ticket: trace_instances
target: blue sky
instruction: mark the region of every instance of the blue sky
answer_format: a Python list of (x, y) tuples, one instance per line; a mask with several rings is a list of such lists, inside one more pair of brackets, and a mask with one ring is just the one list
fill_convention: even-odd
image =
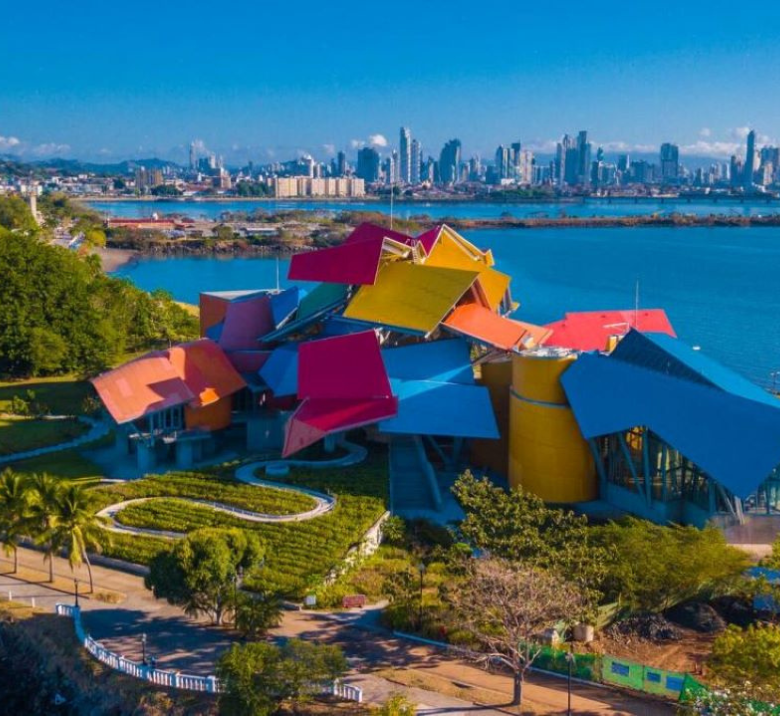
[(654, 0), (570, 2), (398, 0), (392, 2), (235, 0), (227, 3), (136, 0), (131, 3), (40, 1), (34, 5), (9, 1), (0, 19), (0, 152), (28, 157), (61, 155), (109, 161), (154, 155), (184, 160), (186, 146), (193, 138), (232, 161), (283, 159), (305, 152), (320, 158), (367, 142), (397, 144), (398, 128), (407, 124), (432, 154), (451, 136), (462, 139), (465, 153), (491, 157), (497, 144), (517, 141), (543, 152), (563, 133), (589, 128), (592, 139), (613, 150), (654, 151), (663, 140), (680, 143), (684, 153), (725, 157), (744, 143), (745, 126), (755, 127), (766, 142), (780, 135), (780, 93), (776, 92), (780, 62), (780, 4)]

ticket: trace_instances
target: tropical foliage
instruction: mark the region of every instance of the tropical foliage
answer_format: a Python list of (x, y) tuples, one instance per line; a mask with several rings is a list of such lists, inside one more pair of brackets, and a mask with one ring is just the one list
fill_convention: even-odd
[(259, 566), (265, 552), (257, 536), (247, 531), (202, 529), (192, 533), (152, 559), (145, 584), (157, 598), (165, 598), (169, 603), (183, 607), (186, 614), (197, 616), (203, 614), (208, 615), (214, 624), (221, 625), (224, 614), (231, 605), (233, 596), (236, 592), (239, 570), (250, 570)]
[(226, 716), (265, 716), (276, 712), (284, 701), (294, 705), (306, 701), (321, 690), (322, 685), (338, 678), (346, 672), (347, 662), (341, 650), (336, 646), (308, 642), (292, 639), (280, 646), (268, 643), (252, 643), (234, 646), (220, 657), (217, 667), (217, 673), (224, 686), (224, 691), (219, 698), (220, 713)]
[(72, 570), (83, 563), (87, 565), (91, 592), (93, 588), (91, 564), (89, 560), (88, 551), (98, 552), (101, 548), (100, 532), (101, 520), (96, 516), (93, 496), (82, 485), (60, 481), (45, 473), (36, 473), (25, 475), (6, 469), (0, 475), (0, 537), (6, 551), (14, 554), (14, 572), (18, 571), (17, 548), (23, 538), (29, 538), (42, 547), (45, 561), (49, 568), (49, 582), (53, 581), (53, 556), (65, 551)]
[(105, 276), (96, 257), (83, 258), (72, 251), (49, 244), (40, 237), (34, 221), (31, 226), (20, 214), (27, 210), (23, 202), (12, 197), (0, 200), (0, 297), (0, 375), (27, 376), (71, 372), (94, 373), (110, 365), (125, 352), (139, 350), (197, 336), (197, 322), (167, 294), (159, 291), (148, 294), (134, 287), (130, 282)]

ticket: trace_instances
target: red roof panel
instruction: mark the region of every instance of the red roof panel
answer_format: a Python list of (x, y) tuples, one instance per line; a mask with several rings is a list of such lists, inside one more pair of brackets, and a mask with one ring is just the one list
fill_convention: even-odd
[(637, 309), (565, 313), (564, 319), (546, 325), (553, 333), (545, 340), (545, 345), (562, 347), (585, 351), (599, 350), (606, 350), (610, 336), (624, 336), (632, 327), (642, 332), (664, 333), (676, 338), (676, 333), (663, 309)]

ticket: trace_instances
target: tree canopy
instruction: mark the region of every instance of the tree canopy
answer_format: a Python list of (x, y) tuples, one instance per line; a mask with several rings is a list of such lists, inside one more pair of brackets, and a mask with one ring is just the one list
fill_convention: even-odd
[(215, 624), (221, 624), (225, 611), (231, 606), (239, 569), (248, 570), (258, 565), (263, 556), (264, 550), (257, 534), (238, 529), (225, 530), (206, 528), (194, 531), (171, 548), (156, 555), (150, 564), (150, 570), (145, 580), (146, 587), (152, 590), (156, 598), (165, 598), (169, 603), (183, 607), (186, 613), (192, 615), (207, 614)]
[(347, 664), (344, 655), (337, 646), (313, 643), (292, 639), (280, 646), (268, 643), (235, 644), (229, 651), (223, 653), (217, 664), (217, 673), (225, 689), (219, 699), (220, 713), (226, 716), (262, 716), (275, 713), (284, 701), (304, 702), (312, 693), (316, 694), (320, 685), (338, 678), (346, 672)]
[(0, 375), (20, 377), (70, 372), (93, 373), (108, 367), (125, 353), (166, 345), (170, 341), (197, 337), (197, 321), (165, 292), (144, 293), (127, 281), (104, 275), (96, 257), (83, 258), (71, 251), (47, 243), (33, 234), (7, 231), (0, 228), (0, 329)]

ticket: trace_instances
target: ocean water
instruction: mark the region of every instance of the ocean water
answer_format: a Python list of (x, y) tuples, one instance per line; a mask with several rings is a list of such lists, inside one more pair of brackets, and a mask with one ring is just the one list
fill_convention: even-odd
[[(656, 213), (665, 214), (675, 212), (699, 215), (719, 214), (740, 215), (762, 215), (780, 213), (780, 201), (756, 200), (646, 200), (616, 199), (612, 200), (591, 200), (569, 203), (536, 203), (510, 204), (467, 202), (434, 203), (422, 202), (394, 204), (394, 216), (405, 218), (425, 214), (435, 219), (451, 218), (497, 218), (505, 214), (517, 218), (570, 216), (575, 217), (647, 215)], [(180, 201), (157, 201), (91, 202), (91, 206), (101, 213), (124, 218), (148, 218), (153, 212), (182, 214), (194, 219), (204, 218), (216, 219), (224, 212), (250, 212), (256, 209), (269, 212), (294, 209), (312, 211), (339, 212), (344, 210), (390, 212), (390, 205), (386, 202), (323, 202), (301, 201), (233, 201), (218, 202), (184, 200)]]
[[(512, 275), (512, 292), (521, 305), (514, 317), (540, 324), (561, 318), (566, 311), (634, 308), (637, 280), (642, 308), (665, 308), (680, 338), (764, 386), (771, 385), (770, 373), (780, 370), (780, 229), (774, 228), (657, 228), (469, 230), (463, 234), (480, 247), (493, 249), (498, 268)], [(176, 257), (172, 258), (145, 258), (121, 268), (116, 275), (127, 277), (144, 289), (165, 288), (179, 300), (196, 303), (200, 291), (275, 287), (278, 261), (271, 258), (240, 258)], [(286, 287), (287, 260), (278, 260), (280, 284)]]

